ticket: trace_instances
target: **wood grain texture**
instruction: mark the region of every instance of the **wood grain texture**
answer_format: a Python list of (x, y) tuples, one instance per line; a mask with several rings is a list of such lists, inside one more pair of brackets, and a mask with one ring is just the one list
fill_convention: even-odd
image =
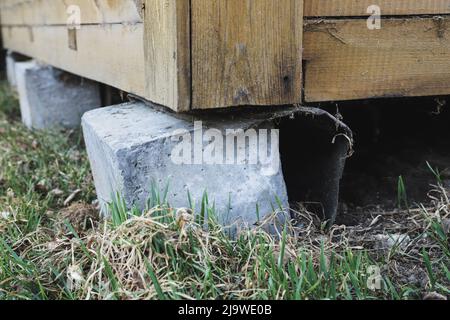
[(190, 109), (191, 100), (190, 71), (190, 14), (189, 1), (169, 0), (145, 0), (145, 13), (144, 24), (145, 28), (144, 39), (146, 86), (147, 96), (153, 102), (167, 106), (176, 111), (186, 111)]
[(410, 18), (384, 19), (382, 30), (368, 30), (365, 19), (317, 21), (309, 23), (305, 28), (304, 40), (305, 78), (305, 101), (311, 102), (389, 97), (441, 95), (450, 93), (450, 36), (449, 31), (450, 23), (449, 16), (438, 19), (428, 18)]
[(81, 24), (113, 24), (117, 23), (128, 24), (142, 23), (143, 0), (73, 0), (69, 1), (65, 0), (2, 0), (0, 3), (0, 18), (3, 25), (12, 25), (19, 26), (24, 25), (33, 26), (56, 25), (66, 25), (69, 16), (67, 10), (71, 4), (80, 7), (81, 19)]
[(364, 0), (304, 0), (305, 4), (305, 17), (317, 17), (321, 16), (326, 17), (343, 16), (341, 17), (356, 16), (368, 16), (367, 8), (372, 5), (376, 5), (380, 6), (383, 15), (411, 15), (434, 14), (450, 14), (450, 0)]
[[(303, 88), (306, 101), (311, 102), (389, 97), (439, 95), (450, 94), (450, 17), (391, 17), (382, 19), (382, 30), (368, 30), (364, 17), (347, 19), (344, 16), (366, 15), (366, 8), (373, 1), (359, 0), (305, 0), (306, 15), (342, 16), (338, 19), (309, 19), (303, 33), (303, 0), (71, 0), (70, 4), (81, 5), (83, 28), (69, 33), (65, 25), (67, 0), (2, 0), (0, 4), (3, 40), (5, 47), (68, 71), (118, 88), (181, 112), (193, 109), (208, 109), (247, 105), (281, 105), (301, 102)], [(436, 0), (422, 1), (378, 0), (384, 13), (395, 15), (449, 13), (450, 1)], [(304, 61), (305, 83), (302, 87), (302, 57)]]
[(122, 90), (139, 96), (146, 97), (145, 85), (143, 35), (143, 25), (118, 25), (95, 25), (85, 26), (76, 32), (76, 41), (77, 51), (70, 47), (68, 28), (63, 26), (25, 27), (2, 27), (2, 34), (5, 47), (16, 52), (32, 57), (66, 71), (100, 82), (105, 83)]
[(301, 65), (303, 18), (303, 1), (297, 0), (191, 0), (192, 22), (192, 101), (194, 109), (204, 109), (246, 105), (279, 105), (297, 103), (301, 102), (302, 70)]

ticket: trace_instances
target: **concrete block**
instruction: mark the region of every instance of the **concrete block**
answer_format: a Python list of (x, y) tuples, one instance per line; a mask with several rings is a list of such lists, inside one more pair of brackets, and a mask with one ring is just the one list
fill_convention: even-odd
[[(211, 205), (214, 203), (221, 222), (226, 225), (239, 221), (249, 224), (253, 224), (268, 214), (272, 213), (281, 206), (288, 209), (288, 200), (286, 187), (280, 163), (277, 130), (273, 130), (273, 122), (240, 121), (236, 118), (231, 122), (216, 121), (202, 122), (194, 122), (176, 115), (160, 112), (142, 103), (134, 102), (90, 111), (83, 116), (82, 126), (99, 199), (104, 209), (113, 199), (117, 191), (121, 194), (129, 207), (134, 205), (144, 210), (153, 183), (162, 191), (169, 184), (168, 202), (174, 208), (189, 207), (188, 192), (196, 209), (200, 208), (203, 195), (206, 190)], [(258, 143), (252, 138), (255, 131), (258, 136)], [(253, 150), (260, 156), (255, 159)]]
[(6, 55), (6, 63), (7, 79), (11, 87), (16, 90), (17, 84), (16, 85), (15, 68), (16, 60), (15, 60), (12, 52), (8, 51)]
[(9, 50), (6, 53), (6, 59), (5, 57), (6, 63), (7, 79), (10, 85), (13, 89), (17, 91), (17, 84), (15, 70), (16, 64), (30, 60), (30, 58), (24, 56)]
[(34, 61), (15, 63), (15, 78), (19, 95), (22, 118), (23, 123), (28, 127), (34, 129), (59, 128), (75, 128), (80, 125), (82, 115), (87, 111), (100, 107), (101, 103), (100, 91), (98, 83), (85, 79), (83, 79), (47, 65), (42, 65)]

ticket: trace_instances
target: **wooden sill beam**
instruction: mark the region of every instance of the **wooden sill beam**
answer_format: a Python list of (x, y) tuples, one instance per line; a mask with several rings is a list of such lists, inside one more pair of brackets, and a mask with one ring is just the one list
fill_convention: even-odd
[(52, 65), (94, 80), (104, 82), (125, 91), (137, 94), (153, 102), (164, 105), (178, 112), (199, 109), (234, 107), (244, 105), (280, 105), (301, 103), (302, 75), (303, 0), (90, 0), (73, 0), (70, 4), (79, 6), (81, 15), (81, 29), (69, 31), (65, 29), (67, 20), (67, 0), (2, 0), (0, 10), (5, 46), (10, 49), (34, 57)]
[(399, 18), (383, 19), (381, 30), (368, 30), (365, 19), (349, 19), (309, 21), (305, 27), (304, 39), (305, 101), (314, 102), (348, 100), (373, 98), (445, 95), (450, 93), (450, 34), (448, 30), (450, 18), (445, 16), (439, 19), (431, 18)]
[[(256, 106), (293, 104), (302, 102), (302, 92), (306, 102), (331, 101), (396, 96), (441, 95), (450, 94), (450, 49), (449, 22), (450, 0), (382, 0), (376, 1), (385, 15), (381, 30), (368, 30), (367, 25), (367, 7), (373, 1), (359, 0), (261, 0), (72, 0), (71, 4), (79, 5), (81, 9), (81, 29), (67, 30), (67, 7), (64, 0), (2, 0), (0, 4), (0, 14), (5, 47), (84, 77), (105, 83), (180, 112), (196, 109), (208, 109), (251, 105)], [(303, 9), (308, 20), (303, 30)], [(315, 14), (326, 18), (313, 19)]]

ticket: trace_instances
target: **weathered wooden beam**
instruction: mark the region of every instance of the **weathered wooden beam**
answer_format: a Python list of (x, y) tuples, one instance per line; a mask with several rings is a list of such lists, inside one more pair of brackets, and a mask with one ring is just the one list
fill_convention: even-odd
[[(131, 25), (113, 24), (115, 25), (87, 25), (70, 33), (67, 27), (63, 26), (19, 27), (2, 27), (2, 34), (5, 47), (13, 51), (36, 58), (56, 67), (78, 75), (104, 83), (120, 89), (147, 98), (145, 87), (143, 36), (143, 24)], [(77, 47), (75, 51), (70, 45), (70, 34), (76, 37)]]
[(32, 26), (55, 25), (66, 25), (69, 17), (67, 10), (70, 6), (76, 6), (79, 8), (81, 24), (113, 24), (117, 23), (126, 24), (132, 24), (142, 22), (143, 8), (143, 0), (73, 0), (69, 1), (61, 0), (2, 0), (0, 3), (0, 17), (2, 25), (23, 25)]
[(170, 0), (145, 0), (144, 36), (145, 74), (146, 79), (145, 84), (146, 93), (145, 97), (156, 103), (167, 106), (176, 111), (188, 111), (191, 107), (191, 74), (190, 29), (190, 5), (189, 1)]
[(119, 88), (139, 95), (151, 101), (179, 111), (247, 105), (275, 105), (301, 103), (302, 72), (301, 65), (303, 17), (303, 0), (137, 0), (76, 0), (69, 4), (80, 6), (81, 28), (77, 30), (66, 30), (68, 3), (62, 0), (6, 0), (2, 4), (2, 23), (6, 47), (31, 56), (63, 69)]
[(200, 109), (217, 108), (244, 105), (276, 105), (301, 103), (302, 73), (301, 62), (302, 58), (303, 0), (192, 0), (192, 94), (193, 108)]
[(383, 19), (381, 30), (368, 30), (365, 19), (321, 20), (309, 22), (306, 26), (304, 35), (305, 85), (305, 100), (311, 102), (391, 97), (443, 95), (450, 93), (450, 35), (448, 29), (450, 18), (445, 16), (438, 18), (401, 18)]
[[(303, 0), (74, 0), (70, 2), (81, 7), (81, 29), (67, 30), (67, 4), (62, 0), (3, 0), (0, 4), (0, 12), (4, 45), (9, 49), (38, 59), (62, 69), (110, 85), (168, 107), (178, 112), (194, 109), (206, 109), (245, 105), (281, 105), (301, 102), (302, 88), (306, 102), (344, 100), (391, 96), (410, 96), (450, 94), (450, 36), (448, 35), (450, 0), (417, 1), (379, 0), (378, 4), (386, 15), (402, 15), (382, 19), (382, 30), (368, 30), (366, 21), (367, 7), (373, 1), (357, 0), (305, 0), (306, 15), (339, 16), (339, 19), (327, 18), (314, 20), (310, 18), (303, 33)], [(437, 17), (415, 16), (423, 14), (439, 15)], [(302, 66), (306, 73), (302, 84)]]

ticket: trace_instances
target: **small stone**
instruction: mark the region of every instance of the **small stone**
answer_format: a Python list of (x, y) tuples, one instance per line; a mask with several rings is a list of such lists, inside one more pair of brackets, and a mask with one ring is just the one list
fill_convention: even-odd
[(8, 220), (10, 218), (11, 214), (11, 213), (7, 211), (4, 211), (0, 213), (0, 217), (5, 220)]
[(448, 300), (447, 297), (444, 296), (436, 292), (430, 292), (432, 293), (428, 293), (424, 296), (424, 300), (437, 300), (446, 301)]
[(65, 192), (57, 188), (55, 189), (54, 189), (50, 191), (50, 195), (52, 195), (56, 197), (59, 197), (63, 195), (64, 193)]
[(379, 250), (390, 250), (395, 247), (396, 247), (403, 251), (406, 250), (411, 241), (411, 239), (408, 235), (404, 234), (390, 234), (386, 235), (382, 234), (384, 235), (376, 235), (375, 238), (377, 241), (375, 245), (375, 248)]

